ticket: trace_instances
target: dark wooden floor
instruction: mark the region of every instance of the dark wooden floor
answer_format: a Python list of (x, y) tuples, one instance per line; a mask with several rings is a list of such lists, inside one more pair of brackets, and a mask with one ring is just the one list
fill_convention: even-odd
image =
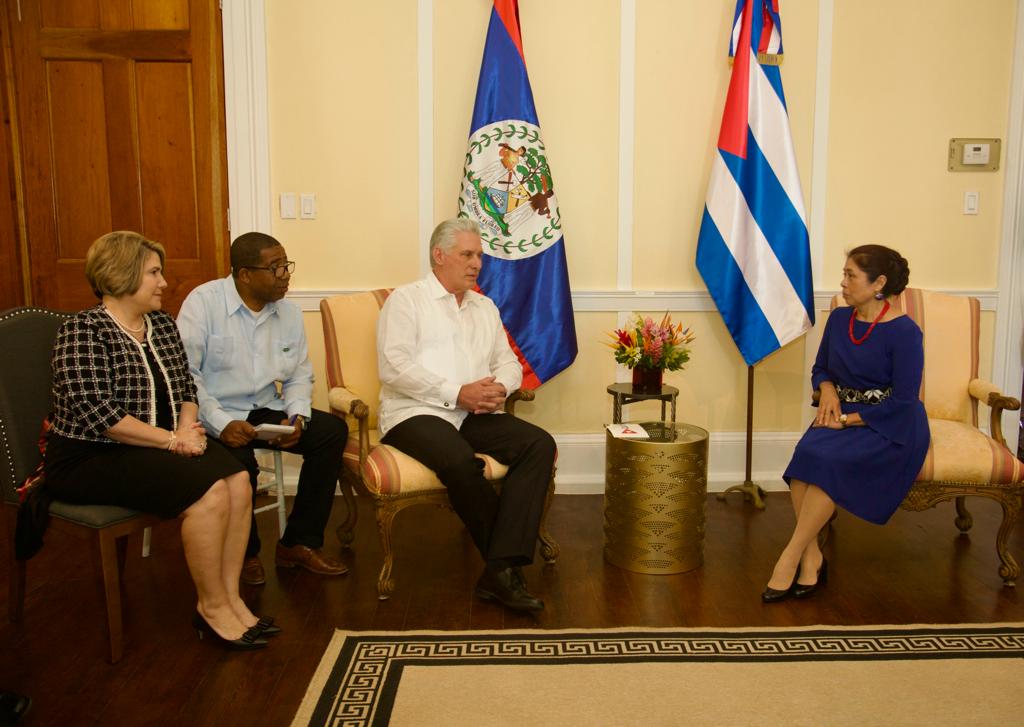
[[(126, 573), (126, 647), (122, 662), (107, 664), (100, 601), (92, 579), (91, 561), (78, 542), (52, 534), (40, 556), (30, 562), (26, 618), (19, 627), (0, 621), (0, 687), (30, 694), (36, 701), (26, 725), (126, 724), (288, 725), (333, 630), (586, 628), (624, 626), (774, 626), (827, 624), (1024, 622), (1024, 602), (1018, 589), (1002, 588), (993, 543), (1000, 511), (992, 502), (974, 503), (975, 526), (970, 537), (959, 537), (949, 503), (924, 513), (898, 512), (886, 527), (873, 526), (841, 514), (827, 552), (831, 565), (829, 585), (815, 599), (764, 606), (758, 596), (792, 524), (787, 494), (770, 494), (764, 513), (734, 499), (724, 504), (709, 496), (704, 567), (677, 576), (645, 576), (624, 571), (602, 561), (602, 499), (598, 496), (558, 496), (550, 515), (551, 530), (562, 546), (562, 556), (553, 568), (537, 564), (527, 570), (530, 585), (548, 604), (539, 618), (517, 615), (474, 599), (471, 592), (481, 564), (467, 536), (452, 513), (429, 507), (405, 511), (398, 519), (395, 597), (378, 602), (375, 587), (381, 554), (370, 510), (363, 501), (354, 549), (344, 556), (351, 569), (347, 576), (327, 580), (304, 572), (276, 571), (265, 553), (269, 583), (247, 594), (257, 613), (275, 615), (285, 630), (265, 651), (254, 654), (228, 653), (208, 641), (200, 642), (188, 624), (194, 598), (174, 521), (157, 528), (151, 559), (139, 558), (140, 542), (132, 542)], [(274, 513), (263, 513), (260, 521), (265, 540), (273, 543)], [(1011, 538), (1012, 553), (1024, 561), (1024, 537), (1019, 526)], [(343, 505), (339, 499), (331, 522), (340, 522)], [(2, 589), (0, 613), (6, 612), (6, 589)]]

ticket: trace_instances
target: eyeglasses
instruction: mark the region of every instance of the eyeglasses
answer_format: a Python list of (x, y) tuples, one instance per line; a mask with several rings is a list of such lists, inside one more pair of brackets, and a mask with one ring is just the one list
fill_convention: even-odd
[(277, 278), (282, 279), (293, 274), (295, 269), (296, 263), (293, 261), (287, 261), (282, 264), (275, 264), (268, 267), (266, 266), (242, 266), (248, 269), (255, 270), (268, 270)]

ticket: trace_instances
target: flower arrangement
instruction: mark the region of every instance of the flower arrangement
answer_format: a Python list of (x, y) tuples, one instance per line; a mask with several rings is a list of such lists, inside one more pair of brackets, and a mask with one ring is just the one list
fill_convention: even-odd
[(649, 317), (635, 316), (628, 328), (616, 330), (609, 334), (613, 341), (605, 343), (614, 350), (615, 360), (631, 369), (657, 369), (673, 371), (680, 369), (689, 361), (690, 351), (686, 346), (696, 338), (689, 328), (683, 329), (681, 324), (673, 324), (670, 316), (667, 312), (659, 324)]

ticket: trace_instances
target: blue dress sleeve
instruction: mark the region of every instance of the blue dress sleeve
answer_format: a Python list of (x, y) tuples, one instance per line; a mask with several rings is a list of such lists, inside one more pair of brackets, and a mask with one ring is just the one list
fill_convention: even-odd
[(904, 446), (917, 429), (915, 424), (923, 405), (919, 398), (923, 369), (923, 335), (918, 325), (910, 325), (905, 333), (894, 337), (891, 356), (892, 372), (892, 395), (880, 404), (860, 409), (859, 413), (865, 424), (894, 443)]
[(832, 334), (833, 327), (834, 311), (827, 319), (815, 361), (812, 367), (812, 376), (811, 381), (812, 391), (820, 388), (821, 383), (825, 381), (833, 381), (832, 375), (829, 372), (829, 360), (830, 338)]

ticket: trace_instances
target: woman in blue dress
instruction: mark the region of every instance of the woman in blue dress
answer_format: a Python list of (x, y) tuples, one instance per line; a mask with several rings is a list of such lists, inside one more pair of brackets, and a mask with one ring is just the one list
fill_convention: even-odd
[(761, 599), (766, 602), (811, 596), (827, 578), (827, 565), (816, 537), (838, 506), (870, 522), (884, 525), (905, 497), (925, 460), (930, 438), (926, 413), (919, 397), (923, 366), (922, 332), (911, 319), (891, 306), (893, 298), (903, 291), (910, 277), (907, 261), (895, 251), (880, 245), (864, 245), (851, 250), (843, 270), (842, 294), (847, 306), (835, 309), (828, 318), (812, 374), (812, 386), (821, 392), (816, 418), (798, 444), (784, 477), (790, 487), (797, 522), (790, 540), (780, 556)]

